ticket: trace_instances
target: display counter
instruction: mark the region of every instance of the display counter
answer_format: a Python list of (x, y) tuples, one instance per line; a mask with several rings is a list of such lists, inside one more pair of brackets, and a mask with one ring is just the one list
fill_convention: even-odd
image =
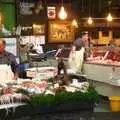
[(95, 87), (99, 94), (106, 96), (120, 96), (120, 66), (118, 65), (103, 64), (99, 64), (87, 63), (88, 62), (84, 63), (84, 74), (86, 75), (87, 79), (91, 81), (91, 82)]

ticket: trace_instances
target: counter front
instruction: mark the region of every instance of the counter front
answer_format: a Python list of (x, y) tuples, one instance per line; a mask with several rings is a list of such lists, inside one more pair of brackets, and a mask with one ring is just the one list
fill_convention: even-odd
[(120, 66), (110, 65), (111, 64), (106, 65), (102, 64), (98, 64), (84, 63), (84, 74), (86, 74), (88, 80), (90, 80), (95, 87), (99, 94), (106, 96), (120, 96)]

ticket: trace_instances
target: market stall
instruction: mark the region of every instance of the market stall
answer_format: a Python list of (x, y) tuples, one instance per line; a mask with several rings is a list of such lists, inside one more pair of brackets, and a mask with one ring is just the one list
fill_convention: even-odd
[(93, 49), (96, 51), (92, 51), (92, 56), (88, 57), (86, 62), (84, 64), (84, 72), (89, 80), (91, 80), (92, 84), (94, 84), (99, 94), (106, 96), (120, 96), (120, 61), (119, 57), (120, 49), (115, 47), (116, 48), (109, 49), (111, 48)]
[[(19, 78), (15, 81), (6, 82), (5, 84), (1, 84), (0, 95), (0, 108), (3, 112), (4, 109), (6, 112), (5, 116), (1, 116), (0, 117), (6, 117), (6, 116), (16, 118), (23, 116), (25, 116), (43, 113), (50, 113), (63, 112), (80, 111), (84, 111), (93, 112), (94, 104), (98, 99), (99, 98), (97, 93), (95, 89), (91, 86), (89, 84), (87, 81), (81, 81), (78, 79), (69, 77), (64, 68), (64, 73), (59, 73), (59, 68), (55, 67), (38, 67), (36, 68), (31, 68), (27, 69), (27, 75), (30, 79), (23, 79)], [(13, 109), (13, 110), (10, 109), (14, 108)]]

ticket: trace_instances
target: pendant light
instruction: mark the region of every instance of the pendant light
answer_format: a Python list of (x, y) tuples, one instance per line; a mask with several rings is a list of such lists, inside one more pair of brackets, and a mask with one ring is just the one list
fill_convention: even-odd
[(78, 24), (76, 20), (74, 19), (73, 18), (72, 25), (77, 28), (78, 28)]
[(89, 17), (87, 22), (89, 23), (87, 24), (92, 24), (93, 22), (92, 18), (90, 17)]
[(89, 6), (90, 4), (89, 9), (89, 16), (87, 22), (87, 23), (91, 25), (93, 22), (93, 21), (90, 15), (91, 13), (91, 4), (89, 0)]
[(67, 14), (64, 8), (63, 4), (63, 0), (62, 1), (62, 5), (60, 9), (60, 11), (58, 15), (58, 16), (61, 20), (65, 20), (67, 18)]
[(106, 17), (107, 21), (111, 22), (113, 19), (113, 18), (110, 12), (110, 9), (112, 2), (111, 0), (109, 1), (108, 2), (109, 8), (109, 12), (107, 18)]
[(110, 12), (107, 17), (107, 19), (110, 23), (113, 19), (113, 18)]

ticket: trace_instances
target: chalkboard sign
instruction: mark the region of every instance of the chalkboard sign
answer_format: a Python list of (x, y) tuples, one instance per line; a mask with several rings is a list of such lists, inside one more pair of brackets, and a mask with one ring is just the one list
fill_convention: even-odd
[(17, 26), (21, 25), (20, 26), (22, 27), (21, 34), (22, 35), (38, 35), (45, 34), (45, 26), (47, 22), (47, 14), (46, 5), (44, 0), (16, 0), (16, 10)]

